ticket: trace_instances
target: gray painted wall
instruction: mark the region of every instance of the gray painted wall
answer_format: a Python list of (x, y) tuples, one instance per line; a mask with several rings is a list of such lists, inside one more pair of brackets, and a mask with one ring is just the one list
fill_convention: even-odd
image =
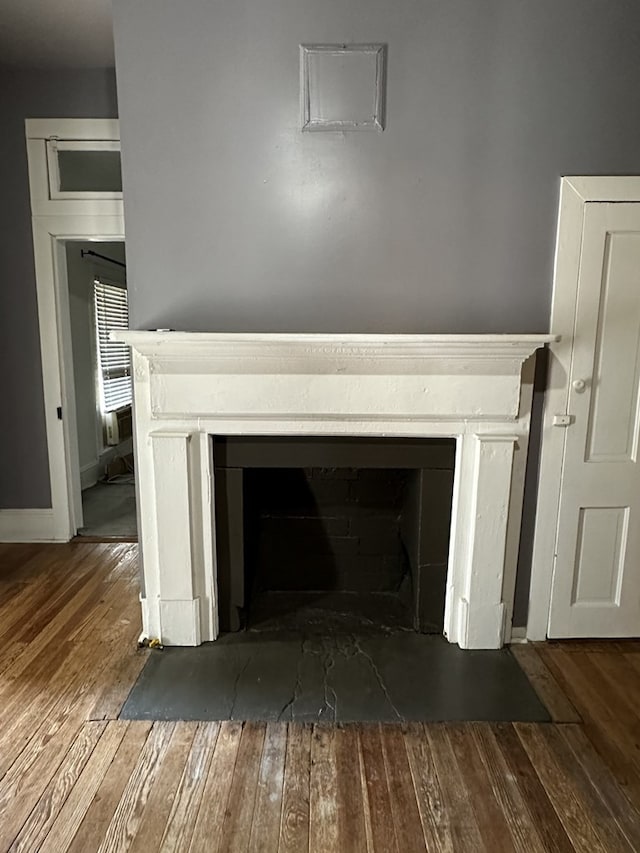
[[(115, 0), (115, 30), (123, 151), (132, 326), (206, 330), (448, 332), (539, 332), (547, 330), (559, 175), (566, 174), (640, 172), (640, 5), (634, 0), (356, 0), (241, 0), (226, 4), (202, 0)], [(384, 42), (388, 44), (387, 128), (384, 133), (300, 134), (298, 48), (300, 42)]]
[(24, 118), (69, 117), (116, 117), (117, 113), (114, 72), (107, 69), (64, 71), (26, 71), (0, 67), (0, 188), (2, 196), (0, 207), (0, 339), (2, 343), (2, 363), (11, 367), (3, 373), (3, 403), (0, 409), (0, 508), (44, 508), (50, 506), (50, 494), (42, 385), (24, 123)]
[[(640, 4), (635, 0), (360, 0), (241, 0), (225, 4), (202, 0), (115, 0), (116, 53), (122, 129), (131, 321), (134, 328), (168, 327), (199, 330), (450, 332), (542, 332), (548, 329), (559, 178), (563, 174), (634, 174), (640, 172)], [(383, 42), (388, 44), (387, 127), (383, 134), (300, 134), (299, 128), (298, 44), (302, 42)], [(534, 438), (528, 476), (514, 623), (526, 620), (538, 450)], [(542, 385), (534, 403), (539, 419)]]

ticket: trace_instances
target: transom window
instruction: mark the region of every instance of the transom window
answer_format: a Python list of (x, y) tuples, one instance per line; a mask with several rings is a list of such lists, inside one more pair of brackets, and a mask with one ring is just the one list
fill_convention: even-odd
[(122, 184), (120, 142), (116, 140), (65, 140), (52, 138), (47, 140), (47, 157), (49, 177), (49, 195), (52, 200), (77, 199), (122, 199)]

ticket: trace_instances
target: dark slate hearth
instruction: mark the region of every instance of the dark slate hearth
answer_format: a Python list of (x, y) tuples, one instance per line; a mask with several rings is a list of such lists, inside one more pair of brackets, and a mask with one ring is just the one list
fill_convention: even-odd
[(328, 633), (261, 630), (230, 634), (197, 648), (168, 648), (151, 654), (120, 715), (126, 719), (187, 720), (241, 720), (321, 722), (475, 721), (547, 721), (551, 719), (509, 650), (491, 651), (464, 651), (440, 638), (404, 630), (368, 631), (357, 633)]

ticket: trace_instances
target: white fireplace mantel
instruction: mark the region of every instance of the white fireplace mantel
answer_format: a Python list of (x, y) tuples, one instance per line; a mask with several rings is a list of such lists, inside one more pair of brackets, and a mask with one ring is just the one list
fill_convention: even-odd
[(212, 435), (282, 435), (454, 437), (457, 441), (450, 548), (445, 611), (445, 636), (465, 648), (499, 648), (510, 629), (528, 439), (535, 349), (558, 338), (547, 335), (375, 335), (244, 334), (130, 331), (115, 333), (114, 338), (132, 345), (133, 355), (136, 457), (144, 588), (142, 600), (144, 634), (170, 645), (197, 645), (218, 636)]

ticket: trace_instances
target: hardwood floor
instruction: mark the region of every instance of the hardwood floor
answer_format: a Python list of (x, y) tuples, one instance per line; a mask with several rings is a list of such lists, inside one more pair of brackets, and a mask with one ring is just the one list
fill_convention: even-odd
[(514, 649), (556, 722), (552, 724), (446, 724), (311, 726), (298, 724), (125, 722), (116, 716), (148, 653), (135, 648), (140, 628), (137, 592), (137, 546), (128, 544), (71, 543), (67, 545), (0, 545), (0, 851), (208, 851), (311, 851), (315, 853), (458, 851), (640, 851), (640, 643), (551, 643)]

